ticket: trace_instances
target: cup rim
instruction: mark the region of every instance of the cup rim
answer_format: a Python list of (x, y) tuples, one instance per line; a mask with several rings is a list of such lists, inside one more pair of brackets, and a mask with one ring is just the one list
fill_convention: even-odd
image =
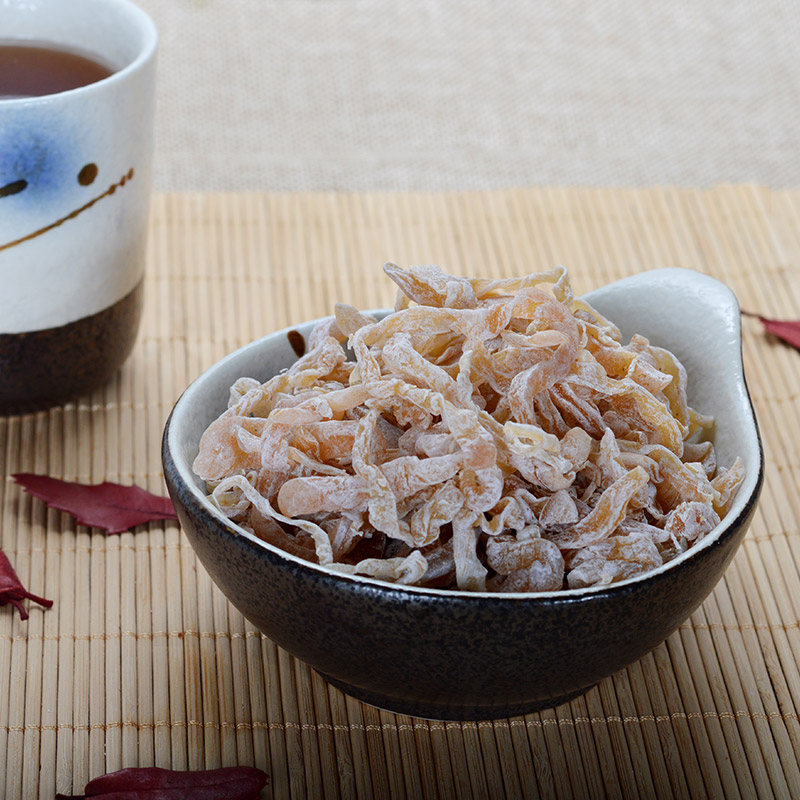
[[(78, 87), (48, 94), (26, 97), (7, 98), (0, 101), (0, 108), (13, 108), (46, 104), (60, 98), (88, 92), (124, 80), (154, 58), (158, 44), (158, 30), (151, 16), (131, 0), (102, 0), (107, 5), (125, 9), (136, 20), (143, 37), (143, 42), (137, 54), (132, 61), (104, 78)], [(62, 44), (57, 41), (52, 41), (51, 44)], [(23, 42), (28, 40), (23, 38), (18, 40)], [(31, 41), (37, 41), (31, 37)]]

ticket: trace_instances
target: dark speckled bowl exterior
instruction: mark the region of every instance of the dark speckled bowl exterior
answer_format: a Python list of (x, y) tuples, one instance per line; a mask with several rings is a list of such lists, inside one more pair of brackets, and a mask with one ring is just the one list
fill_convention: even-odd
[[(633, 662), (667, 638), (707, 598), (737, 550), (753, 514), (763, 475), (761, 449), (754, 417), (748, 469), (748, 493), (710, 541), (684, 555), (678, 562), (637, 580), (590, 591), (511, 596), (405, 589), (384, 582), (339, 575), (292, 558), (250, 537), (222, 518), (187, 480), (184, 461), (196, 448), (196, 441), (180, 453), (171, 430), (181, 412), (181, 398), (165, 428), (163, 458), (166, 481), (183, 529), (212, 579), (244, 616), (283, 648), (310, 665), (339, 688), (368, 703), (413, 716), (444, 719), (486, 719), (510, 716), (556, 705), (580, 694), (603, 678)], [(220, 386), (224, 402), (230, 382)], [(647, 274), (682, 273), (687, 271), (665, 270)]]

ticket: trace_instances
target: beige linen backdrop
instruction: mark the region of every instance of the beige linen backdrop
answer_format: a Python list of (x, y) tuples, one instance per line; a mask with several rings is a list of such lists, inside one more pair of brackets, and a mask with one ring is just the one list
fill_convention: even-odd
[(535, 184), (708, 186), (723, 182), (755, 181), (775, 187), (800, 186), (800, 2), (776, 0), (673, 0), (669, 2), (561, 0), (137, 0), (156, 20), (161, 35), (155, 188), (161, 190), (325, 190), (481, 189)]

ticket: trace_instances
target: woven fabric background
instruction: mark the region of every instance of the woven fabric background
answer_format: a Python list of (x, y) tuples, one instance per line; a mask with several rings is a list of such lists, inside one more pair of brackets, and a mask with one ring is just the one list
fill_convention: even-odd
[(790, 0), (735, 1), (677, 0), (666, 2), (564, 0), (401, 0), (137, 0), (156, 20), (161, 36), (157, 138), (156, 190), (329, 190), (480, 189), (538, 184), (710, 186), (722, 182), (757, 182), (775, 187), (800, 186), (800, 6)]

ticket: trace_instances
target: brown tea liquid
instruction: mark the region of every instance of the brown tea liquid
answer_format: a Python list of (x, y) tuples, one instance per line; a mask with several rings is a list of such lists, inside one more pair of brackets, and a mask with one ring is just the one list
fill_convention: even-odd
[(35, 97), (58, 93), (90, 84), (110, 76), (115, 71), (86, 54), (67, 50), (58, 46), (43, 42), (27, 41), (23, 44), (18, 41), (0, 40), (0, 100), (29, 97)]

